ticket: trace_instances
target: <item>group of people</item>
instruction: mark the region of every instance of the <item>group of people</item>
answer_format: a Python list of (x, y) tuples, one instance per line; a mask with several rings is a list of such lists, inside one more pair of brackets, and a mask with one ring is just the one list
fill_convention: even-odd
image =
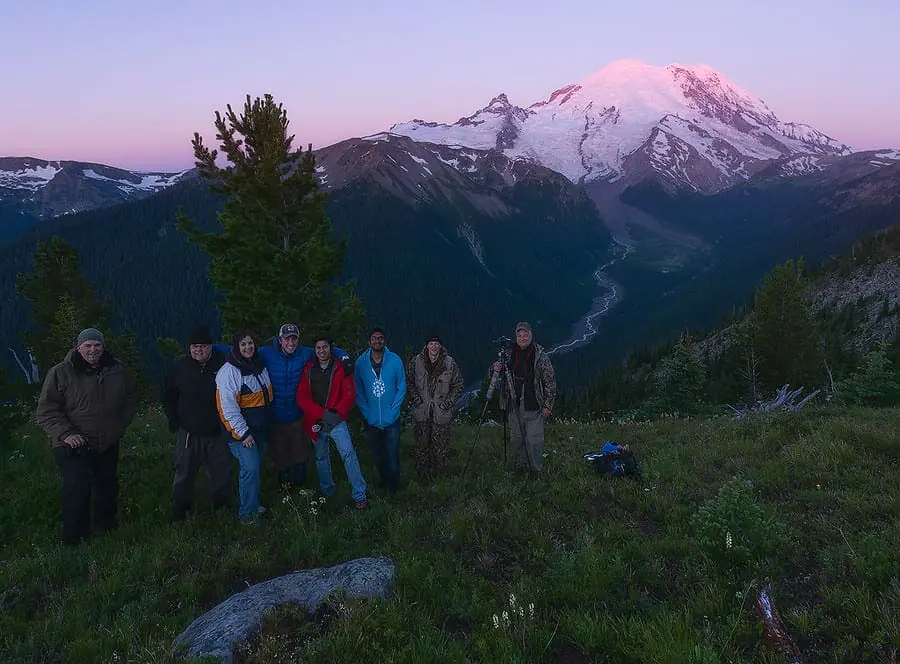
[[(406, 401), (414, 423), (414, 467), (421, 476), (434, 477), (446, 468), (454, 408), (464, 389), (462, 372), (437, 333), (406, 363), (388, 348), (385, 330), (377, 326), (370, 331), (367, 350), (354, 361), (324, 333), (309, 340), (313, 346), (300, 345), (300, 327), (285, 322), (271, 342), (258, 346), (250, 330), (237, 331), (230, 346), (214, 342), (208, 327), (194, 328), (187, 341), (187, 354), (173, 361), (162, 387), (162, 405), (175, 441), (171, 517), (182, 521), (193, 508), (194, 481), (202, 465), (208, 470), (213, 508), (229, 506), (232, 500), (232, 458), (238, 462), (238, 519), (252, 525), (266, 509), (260, 504), (260, 475), (265, 459), (271, 457), (280, 486), (305, 485), (310, 452), (314, 453), (320, 492), (326, 499), (336, 492), (329, 445), (333, 443), (343, 462), (356, 509), (368, 507), (368, 490), (347, 422), (354, 404), (363, 418), (382, 489), (393, 494), (399, 490), (401, 414)], [(107, 350), (102, 332), (92, 328), (83, 330), (64, 360), (47, 371), (37, 406), (37, 423), (48, 433), (62, 480), (62, 541), (76, 545), (92, 533), (90, 514), (94, 505), (93, 533), (116, 528), (119, 444), (137, 409), (135, 387), (128, 369)], [(552, 411), (557, 385), (552, 364), (540, 345), (534, 342), (529, 323), (518, 323), (508, 365), (494, 364), (491, 370), (505, 373), (500, 406), (510, 414), (511, 439), (516, 466), (536, 473), (542, 470), (543, 423)]]

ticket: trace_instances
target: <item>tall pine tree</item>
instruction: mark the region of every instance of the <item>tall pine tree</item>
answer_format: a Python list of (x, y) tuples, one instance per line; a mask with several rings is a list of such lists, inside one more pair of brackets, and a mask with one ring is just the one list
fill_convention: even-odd
[(33, 257), (34, 270), (31, 274), (19, 273), (16, 280), (16, 292), (31, 304), (30, 317), (35, 327), (24, 332), (25, 346), (33, 350), (42, 379), (50, 368), (61, 361), (74, 346), (80, 330), (91, 327), (99, 329), (104, 335), (109, 352), (123, 362), (132, 373), (140, 402), (146, 400), (150, 394), (149, 382), (144, 364), (137, 350), (134, 335), (128, 332), (116, 336), (111, 329), (113, 314), (109, 299), (98, 299), (91, 283), (82, 272), (78, 252), (57, 235), (48, 242), (38, 242)]
[(338, 283), (346, 243), (330, 239), (331, 225), (325, 213), (326, 195), (318, 190), (315, 161), (311, 144), (306, 152), (293, 150), (286, 111), (267, 93), (263, 99), (247, 97), (240, 117), (228, 106), (224, 117), (216, 111), (216, 136), (228, 165), (222, 169), (215, 163), (220, 151), (207, 148), (198, 132), (192, 142), (198, 172), (213, 190), (228, 197), (219, 217), (222, 233), (202, 233), (184, 213), (178, 214), (178, 226), (195, 243), (210, 255), (209, 279), (222, 294), (221, 315), (226, 339), (239, 328), (249, 327), (266, 338), (276, 333), (282, 321), (298, 322), (307, 338), (313, 333), (326, 332), (346, 349), (361, 347), (364, 310), (351, 285)]
[(810, 389), (821, 382), (824, 371), (821, 354), (818, 330), (805, 297), (805, 280), (802, 260), (796, 264), (791, 259), (766, 276), (756, 295), (751, 334), (753, 347), (756, 354), (759, 380), (765, 386), (773, 390), (788, 382), (795, 388), (803, 385)]
[(79, 332), (88, 327), (94, 327), (108, 334), (111, 317), (111, 307), (108, 301), (99, 301), (95, 295), (93, 287), (82, 272), (77, 251), (58, 236), (53, 236), (49, 242), (38, 242), (33, 255), (34, 272), (30, 274), (21, 273), (17, 275), (16, 292), (31, 304), (30, 317), (35, 326), (23, 334), (26, 346), (33, 349), (42, 376), (54, 365), (62, 360), (73, 346)]

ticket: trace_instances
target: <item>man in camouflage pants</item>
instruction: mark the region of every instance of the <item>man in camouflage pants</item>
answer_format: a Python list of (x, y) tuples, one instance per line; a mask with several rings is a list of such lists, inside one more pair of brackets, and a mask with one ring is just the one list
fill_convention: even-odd
[(450, 433), (453, 406), (459, 398), (464, 388), (464, 381), (458, 365), (446, 350), (438, 334), (431, 334), (424, 348), (409, 361), (406, 372), (410, 407), (414, 418), (415, 466), (417, 473), (422, 476), (435, 476), (443, 470), (449, 453)]
[[(501, 408), (507, 412), (514, 463), (517, 469), (527, 470), (535, 475), (541, 472), (543, 465), (544, 421), (552, 412), (557, 390), (557, 385), (553, 366), (542, 346), (534, 342), (531, 326), (526, 322), (519, 322), (515, 329), (516, 340), (510, 352), (510, 358), (505, 370), (505, 385), (501, 392)], [(495, 373), (504, 368), (497, 361), (493, 366)]]

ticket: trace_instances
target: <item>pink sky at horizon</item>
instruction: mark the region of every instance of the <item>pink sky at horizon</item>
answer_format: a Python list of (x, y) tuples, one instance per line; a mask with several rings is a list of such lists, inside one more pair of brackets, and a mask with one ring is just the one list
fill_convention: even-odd
[(177, 171), (194, 166), (190, 142), (195, 131), (214, 144), (213, 112), (270, 91), (287, 108), (297, 148), (312, 141), (315, 149), (348, 138), (387, 130), (392, 124), (417, 118), (450, 123), (485, 106), (493, 96), (504, 91), (514, 105), (527, 106), (566, 84), (580, 82), (613, 60), (632, 58), (653, 64), (709, 64), (729, 80), (765, 101), (781, 120), (808, 124), (857, 150), (900, 147), (900, 42), (893, 33), (900, 22), (900, 2), (869, 0), (864, 11), (802, 0), (787, 3), (763, 0), (737, 12), (712, 0), (689, 0), (663, 10), (649, 0), (637, 0), (615, 7), (574, 0), (559, 7), (549, 19), (542, 5), (500, 0), (488, 5), (463, 0), (429, 9), (434, 15), (424, 18), (419, 2), (395, 0), (376, 6), (361, 0), (287, 8), (273, 1), (260, 1), (250, 15), (243, 4), (161, 1), (152, 6), (127, 6), (107, 0), (90, 0), (77, 7), (62, 0), (47, 0), (40, 5), (17, 5), (5, 10), (0, 30), (0, 61), (17, 63), (3, 73), (3, 88), (16, 103), (0, 105), (0, 155), (95, 162), (131, 169)]

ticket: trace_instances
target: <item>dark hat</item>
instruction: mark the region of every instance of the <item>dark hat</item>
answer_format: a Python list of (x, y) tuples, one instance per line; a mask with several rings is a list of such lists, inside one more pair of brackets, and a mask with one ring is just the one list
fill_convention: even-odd
[(284, 323), (280, 328), (279, 333), (279, 337), (286, 337), (295, 336), (299, 338), (300, 332), (298, 326), (292, 323)]
[(105, 343), (103, 334), (95, 328), (88, 328), (81, 331), (78, 336), (76, 342), (76, 347), (79, 346), (86, 341), (98, 341), (101, 343)]
[(443, 345), (440, 335), (435, 331), (433, 331), (428, 334), (426, 343), (431, 343), (429, 342), (435, 341)]
[(188, 339), (188, 344), (191, 345), (200, 344), (209, 345), (213, 344), (213, 339), (208, 327), (200, 325), (193, 328), (190, 333)]

